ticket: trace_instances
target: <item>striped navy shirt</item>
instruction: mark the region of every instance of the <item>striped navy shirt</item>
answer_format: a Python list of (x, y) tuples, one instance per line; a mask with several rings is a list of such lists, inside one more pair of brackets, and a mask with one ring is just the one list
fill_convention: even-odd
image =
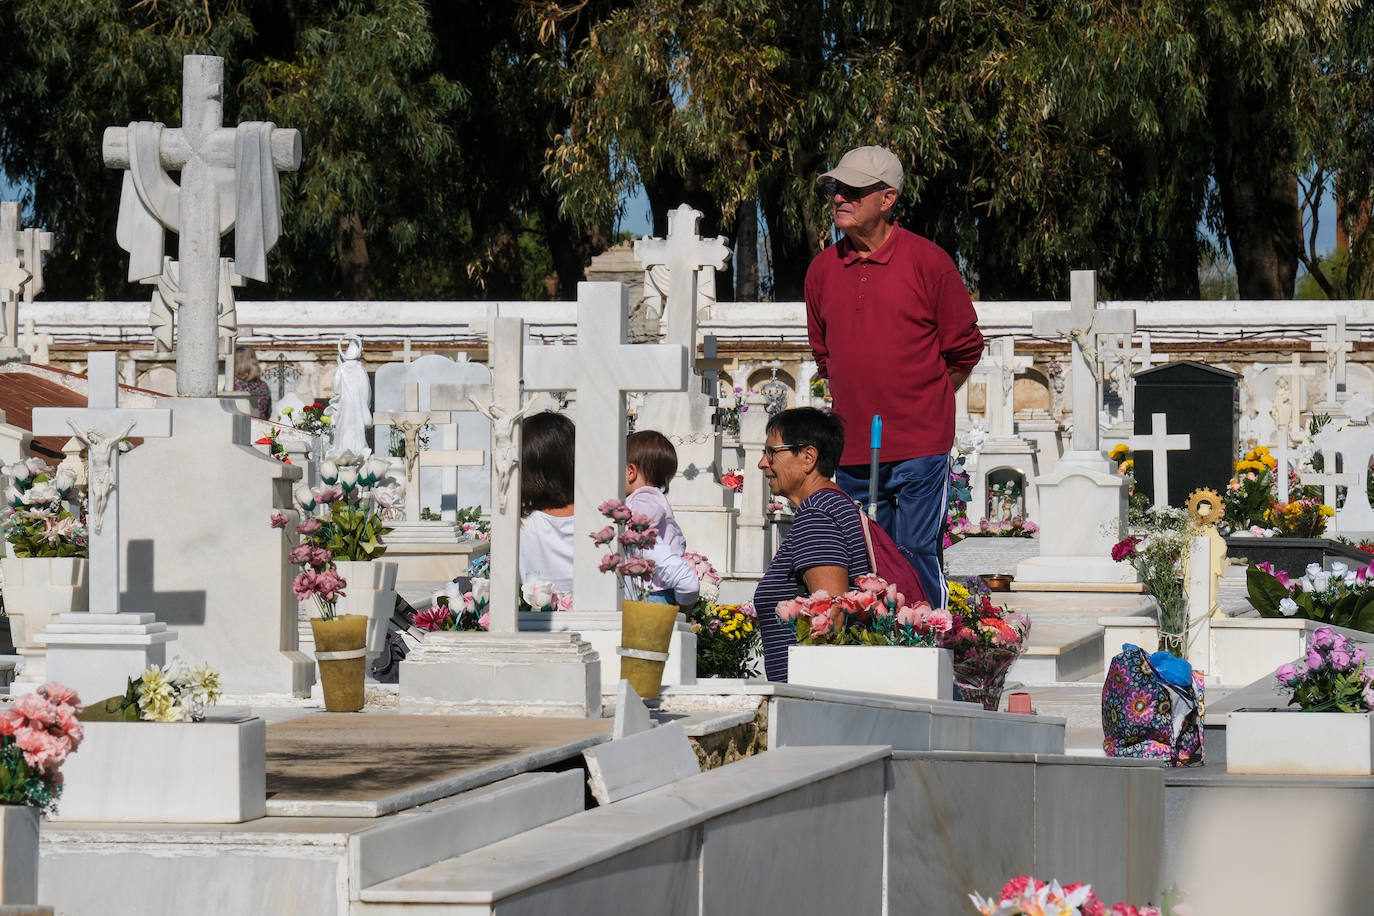
[(769, 681), (787, 682), (787, 647), (796, 643), (792, 631), (777, 618), (775, 611), (779, 603), (809, 593), (802, 579), (802, 572), (817, 566), (839, 566), (848, 569), (850, 585), (859, 576), (869, 572), (866, 546), (856, 505), (842, 490), (827, 487), (812, 494), (799, 504), (790, 530), (756, 588), (754, 602), (764, 645), (765, 669)]

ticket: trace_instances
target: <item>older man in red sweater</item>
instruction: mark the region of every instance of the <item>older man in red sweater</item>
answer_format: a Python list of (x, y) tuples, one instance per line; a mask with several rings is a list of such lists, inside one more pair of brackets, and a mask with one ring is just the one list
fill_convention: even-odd
[(818, 255), (808, 269), (805, 286), (809, 339), (821, 376), (828, 378), (835, 411), (845, 423), (847, 439), (835, 480), (854, 499), (866, 502), (870, 488), (870, 425), (875, 413), (883, 418), (883, 438), (879, 465), (877, 521), (914, 556), (913, 564), (933, 606), (947, 605), (948, 593), (941, 567), (944, 521), (948, 499), (949, 457), (954, 435), (954, 394), (980, 359), (983, 342), (970, 296), (951, 257), (938, 245), (896, 225), (894, 209), (903, 187), (903, 168), (895, 156), (884, 148), (869, 146), (848, 151), (836, 167), (820, 176), (819, 184), (830, 197), (834, 222), (844, 238)]

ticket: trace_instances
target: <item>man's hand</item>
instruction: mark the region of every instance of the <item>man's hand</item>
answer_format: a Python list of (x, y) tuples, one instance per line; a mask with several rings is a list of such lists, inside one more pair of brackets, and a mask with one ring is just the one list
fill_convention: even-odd
[(965, 383), (969, 377), (970, 373), (966, 371), (959, 371), (952, 368), (948, 370), (948, 375), (952, 391), (958, 391)]

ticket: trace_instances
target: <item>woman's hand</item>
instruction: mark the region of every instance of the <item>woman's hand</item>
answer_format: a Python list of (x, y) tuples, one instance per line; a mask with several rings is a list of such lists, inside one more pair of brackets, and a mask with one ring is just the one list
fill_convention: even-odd
[(810, 593), (823, 589), (832, 596), (840, 595), (848, 591), (849, 581), (848, 571), (846, 567), (838, 566), (814, 566), (802, 572), (802, 579)]

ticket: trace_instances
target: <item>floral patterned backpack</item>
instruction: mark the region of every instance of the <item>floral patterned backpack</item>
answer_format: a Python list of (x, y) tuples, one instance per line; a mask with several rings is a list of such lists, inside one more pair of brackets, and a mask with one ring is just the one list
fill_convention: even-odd
[(1202, 765), (1204, 757), (1202, 719), (1205, 711), (1202, 676), (1185, 661), (1163, 651), (1150, 656), (1138, 646), (1126, 644), (1109, 666), (1102, 693), (1103, 748), (1107, 756), (1167, 760), (1170, 766)]

